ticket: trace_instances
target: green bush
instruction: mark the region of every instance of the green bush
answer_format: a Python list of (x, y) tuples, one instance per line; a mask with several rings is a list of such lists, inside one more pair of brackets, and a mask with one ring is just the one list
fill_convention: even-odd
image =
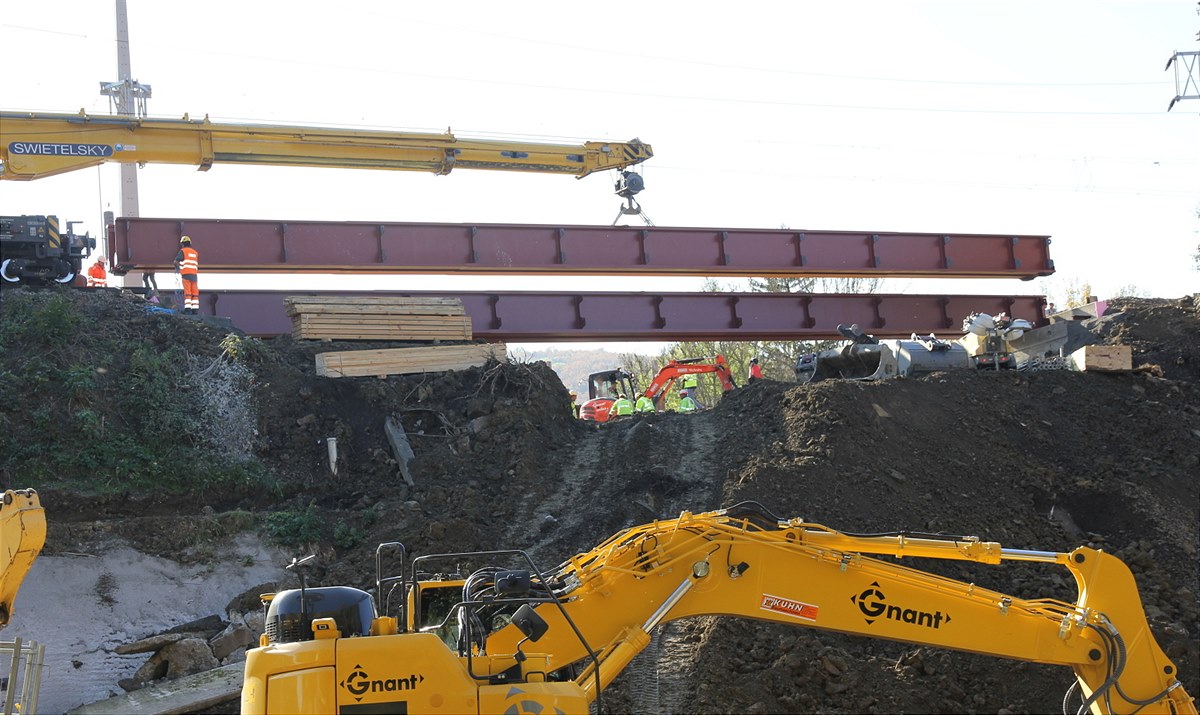
[(275, 361), (275, 357), (260, 339), (230, 333), (219, 343), (223, 353), (233, 362), (243, 364), (259, 364)]
[(54, 295), (39, 304), (26, 294), (5, 295), (4, 301), (9, 304), (5, 306), (3, 340), (0, 345), (6, 349), (10, 347), (20, 347), (45, 349), (65, 347), (78, 330), (78, 314), (67, 293)]
[(269, 536), (279, 544), (287, 546), (297, 546), (320, 541), (324, 534), (324, 522), (321, 515), (317, 513), (315, 503), (310, 502), (306, 509), (299, 511), (295, 510), (270, 513), (264, 519), (265, 528)]
[(344, 549), (352, 548), (362, 542), (365, 537), (363, 530), (349, 524), (344, 520), (338, 520), (335, 525), (333, 531), (333, 542), (335, 546)]
[(62, 390), (66, 393), (66, 397), (74, 404), (79, 403), (87, 404), (91, 399), (92, 395), (98, 386), (97, 381), (97, 374), (93, 368), (81, 365), (73, 365), (59, 372), (58, 377)]

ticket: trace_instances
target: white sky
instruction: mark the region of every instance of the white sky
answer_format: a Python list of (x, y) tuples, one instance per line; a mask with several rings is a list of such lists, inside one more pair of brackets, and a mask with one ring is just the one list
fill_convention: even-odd
[[(1058, 275), (1048, 281), (892, 281), (887, 292), (1056, 294), (1071, 280), (1088, 281), (1102, 298), (1132, 284), (1154, 297), (1175, 297), (1200, 290), (1200, 274), (1192, 269), (1200, 204), (1200, 101), (1183, 101), (1167, 114), (1175, 75), (1162, 69), (1174, 50), (1198, 50), (1196, 1), (810, 2), (600, 4), (592, 2), (208, 2), (201, 5), (128, 0), (133, 77), (152, 86), (151, 117), (209, 116), (216, 121), (403, 129), (551, 141), (643, 139), (657, 155), (643, 166), (648, 189), (639, 197), (649, 217), (659, 226), (1050, 234)], [(461, 171), (442, 177), (414, 172), (215, 166), (205, 174), (188, 167), (150, 165), (140, 172), (141, 215), (148, 217), (611, 224), (618, 206), (609, 174), (584, 178)], [(117, 79), (115, 3), (91, 0), (0, 1), (0, 47), (5, 48), (3, 110), (109, 113), (98, 83)], [(0, 214), (56, 214), (98, 234), (104, 209), (120, 213), (118, 169), (113, 165), (33, 182), (0, 182)], [(376, 277), (355, 279), (355, 288), (694, 290), (700, 279), (469, 278)], [(307, 276), (259, 280), (262, 287), (315, 287)], [(240, 287), (239, 278), (208, 276), (206, 287)]]

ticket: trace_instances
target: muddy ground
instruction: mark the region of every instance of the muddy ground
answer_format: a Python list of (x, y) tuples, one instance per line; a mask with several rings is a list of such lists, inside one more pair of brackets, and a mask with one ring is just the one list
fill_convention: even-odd
[[(1132, 345), (1139, 370), (1129, 375), (1064, 372), (945, 373), (873, 384), (828, 382), (808, 386), (762, 380), (730, 392), (714, 409), (694, 415), (661, 414), (603, 426), (574, 421), (561, 383), (546, 365), (504, 364), (443, 375), (325, 380), (314, 375), (312, 354), (349, 345), (298, 343), (284, 337), (266, 344), (272, 359), (256, 363), (254, 455), (277, 481), (274, 486), (188, 494), (84, 493), (52, 484), (6, 484), (39, 487), (51, 521), (48, 556), (89, 550), (99, 532), (153, 555), (193, 563), (221, 552), (203, 549), (245, 529), (262, 532), (267, 513), (318, 513), (325, 531), (292, 553), (317, 552), (316, 582), (372, 587), (375, 543), (402, 540), (413, 553), (522, 547), (545, 569), (630, 525), (753, 499), (783, 517), (800, 517), (850, 532), (920, 531), (975, 535), (1016, 548), (1063, 551), (1085, 544), (1114, 553), (1133, 569), (1157, 639), (1177, 665), (1189, 693), (1200, 694), (1200, 602), (1197, 595), (1198, 508), (1200, 504), (1200, 299), (1114, 301), (1125, 317), (1106, 323), (1104, 340)], [(825, 632), (722, 618), (702, 618), (670, 624), (634, 670), (658, 673), (652, 687), (629, 670), (606, 695), (606, 708), (614, 712), (1056, 712), (1073, 675), (1066, 669)], [(1018, 596), (1075, 599), (1067, 572), (1027, 564), (975, 567), (920, 561), (904, 563)], [(109, 295), (83, 305), (101, 324), (125, 320), (129, 330), (159, 330), (197, 354), (212, 355), (226, 331), (177, 316), (144, 317), (126, 296)], [(401, 480), (382, 427), (389, 414), (401, 420), (414, 445), (414, 487)], [(329, 473), (326, 438), (339, 439), (338, 474)]]

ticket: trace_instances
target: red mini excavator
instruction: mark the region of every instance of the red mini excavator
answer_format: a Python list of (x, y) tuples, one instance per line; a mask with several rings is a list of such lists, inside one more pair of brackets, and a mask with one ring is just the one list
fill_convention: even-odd
[[(724, 391), (728, 391), (736, 387), (727, 362), (723, 355), (705, 357), (671, 360), (661, 368), (644, 392), (655, 404), (656, 411), (664, 411), (664, 401), (676, 380), (686, 375), (693, 374), (715, 373), (720, 380)], [(635, 401), (639, 393), (633, 376), (624, 369), (619, 368), (590, 374), (588, 382), (589, 399), (581, 406), (579, 416), (584, 420), (603, 422), (608, 420), (609, 409), (619, 394), (623, 393)]]

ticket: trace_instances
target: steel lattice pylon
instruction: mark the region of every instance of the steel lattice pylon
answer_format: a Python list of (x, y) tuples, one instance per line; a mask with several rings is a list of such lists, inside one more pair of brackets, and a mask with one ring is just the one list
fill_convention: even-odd
[(1174, 64), (1175, 70), (1175, 80), (1176, 92), (1168, 107), (1169, 112), (1177, 102), (1184, 99), (1200, 99), (1200, 56), (1200, 52), (1192, 51), (1190, 52), (1177, 52), (1169, 59), (1165, 69), (1169, 70)]

